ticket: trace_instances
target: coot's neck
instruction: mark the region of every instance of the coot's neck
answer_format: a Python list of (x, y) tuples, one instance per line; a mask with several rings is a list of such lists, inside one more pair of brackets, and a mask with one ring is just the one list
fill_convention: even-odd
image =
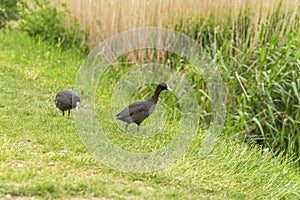
[(158, 99), (159, 96), (163, 89), (162, 88), (158, 86), (155, 91), (154, 95), (152, 97), (153, 101), (154, 99), (155, 105), (157, 103)]

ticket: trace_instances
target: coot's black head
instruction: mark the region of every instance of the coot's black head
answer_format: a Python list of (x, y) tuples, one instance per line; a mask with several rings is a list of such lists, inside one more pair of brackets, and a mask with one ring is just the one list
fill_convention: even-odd
[(72, 108), (75, 108), (77, 111), (80, 104), (80, 100), (79, 96), (76, 95), (78, 94), (72, 96)]
[(172, 91), (172, 90), (168, 85), (167, 83), (163, 82), (161, 82), (157, 87), (161, 89), (162, 90), (167, 90)]

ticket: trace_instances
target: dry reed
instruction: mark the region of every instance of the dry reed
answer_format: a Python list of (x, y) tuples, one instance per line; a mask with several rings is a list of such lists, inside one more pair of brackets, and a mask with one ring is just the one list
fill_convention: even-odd
[[(92, 45), (96, 44), (100, 41), (119, 32), (135, 28), (154, 26), (157, 27), (165, 27), (174, 28), (175, 24), (181, 19), (184, 21), (188, 19), (192, 19), (196, 20), (200, 17), (206, 17), (210, 15), (210, 13), (214, 13), (215, 19), (221, 23), (228, 17), (231, 17), (234, 26), (237, 31), (238, 25), (234, 19), (237, 19), (240, 11), (252, 13), (253, 19), (254, 31), (258, 32), (261, 27), (259, 24), (267, 20), (268, 12), (275, 9), (280, 1), (278, 0), (270, 0), (266, 1), (258, 0), (163, 0), (165, 1), (157, 0), (51, 0), (57, 5), (62, 2), (67, 3), (67, 5), (74, 15), (82, 24), (84, 26), (90, 28), (90, 40)], [(282, 5), (283, 12), (287, 12), (293, 9), (295, 13), (300, 4), (300, 0), (283, 0)], [(286, 19), (287, 23), (290, 19)], [(254, 37), (258, 37), (256, 34)]]

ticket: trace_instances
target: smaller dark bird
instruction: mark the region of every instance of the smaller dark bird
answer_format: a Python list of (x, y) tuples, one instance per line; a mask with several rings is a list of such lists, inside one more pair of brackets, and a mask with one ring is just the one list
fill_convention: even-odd
[(70, 115), (70, 110), (75, 108), (78, 112), (78, 110), (80, 103), (80, 99), (76, 92), (72, 90), (68, 89), (63, 89), (65, 90), (62, 90), (56, 95), (55, 102), (56, 107), (60, 109), (62, 112), (63, 116), (65, 115), (64, 111), (68, 111), (68, 118)]
[(149, 116), (151, 115), (155, 108), (160, 94), (163, 90), (167, 90), (172, 91), (167, 84), (168, 83), (161, 82), (157, 87), (154, 94), (151, 98), (133, 103), (131, 104), (122, 111), (116, 115), (116, 119), (126, 122), (126, 132), (130, 123), (136, 123), (138, 127), (137, 128), (138, 132), (139, 131), (139, 127), (142, 122)]

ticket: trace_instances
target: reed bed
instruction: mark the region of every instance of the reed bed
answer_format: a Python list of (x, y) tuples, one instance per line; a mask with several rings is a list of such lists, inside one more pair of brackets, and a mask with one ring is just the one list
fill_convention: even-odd
[[(260, 1), (262, 0), (188, 0), (167, 0), (163, 1), (157, 0), (140, 0), (142, 1), (134, 0), (52, 0), (57, 6), (61, 3), (66, 3), (68, 7), (76, 18), (80, 21), (82, 25), (90, 29), (90, 40), (92, 44), (100, 41), (117, 33), (135, 28), (144, 27), (165, 27), (174, 28), (177, 23), (181, 20), (184, 22), (191, 20), (199, 20), (201, 17), (206, 19), (213, 13), (216, 20), (221, 26), (229, 17), (238, 31), (238, 24), (235, 24), (238, 18), (241, 13), (250, 13), (255, 30), (259, 33), (260, 24), (268, 20), (269, 13), (277, 7), (280, 1), (276, 0)], [(286, 13), (293, 9), (296, 12), (295, 8), (300, 4), (300, 0), (284, 0), (281, 7), (282, 12)], [(285, 20), (289, 22), (291, 18)]]

